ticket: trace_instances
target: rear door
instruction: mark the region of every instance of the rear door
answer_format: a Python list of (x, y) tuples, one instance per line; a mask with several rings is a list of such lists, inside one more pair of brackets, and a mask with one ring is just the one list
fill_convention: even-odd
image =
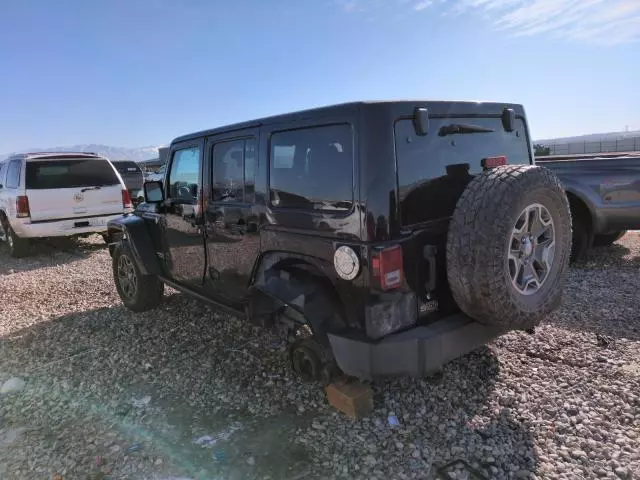
[(106, 159), (84, 158), (61, 158), (59, 159), (34, 159), (26, 161), (25, 186), (30, 208), (31, 221), (42, 221), (123, 214), (122, 184), (114, 168)]
[(240, 302), (246, 294), (252, 269), (260, 248), (260, 239), (258, 227), (259, 219), (256, 202), (255, 180), (258, 164), (258, 153), (259, 131), (254, 128), (207, 138), (206, 145), (207, 165), (209, 169), (207, 176), (212, 186), (205, 211), (205, 217), (208, 289), (215, 295), (227, 302), (234, 303)]

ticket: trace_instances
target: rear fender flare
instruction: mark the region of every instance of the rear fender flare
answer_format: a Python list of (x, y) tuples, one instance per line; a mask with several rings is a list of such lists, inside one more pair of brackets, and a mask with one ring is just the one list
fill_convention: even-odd
[[(335, 286), (335, 272), (330, 264), (317, 258), (281, 252), (270, 252), (261, 256), (256, 263), (251, 283), (251, 289), (258, 289), (285, 304), (304, 307), (296, 304), (295, 300), (299, 294), (313, 294), (313, 308), (311, 312), (307, 304), (305, 316), (314, 332), (323, 337), (328, 326), (324, 323), (330, 315), (332, 310), (337, 308), (343, 320), (345, 315), (340, 296)], [(289, 274), (289, 279), (279, 282), (280, 272), (285, 272)]]
[(591, 227), (595, 230), (599, 229), (600, 223), (597, 214), (597, 198), (590, 198), (596, 194), (591, 195), (578, 185), (571, 181), (561, 179), (561, 182), (565, 188), (566, 193), (568, 197), (573, 196), (585, 207), (589, 214), (589, 219), (591, 222)]
[(107, 233), (110, 242), (114, 242), (127, 241), (138, 265), (143, 275), (158, 275), (162, 273), (153, 243), (144, 219), (135, 215), (126, 215), (109, 221), (107, 225), (108, 232)]

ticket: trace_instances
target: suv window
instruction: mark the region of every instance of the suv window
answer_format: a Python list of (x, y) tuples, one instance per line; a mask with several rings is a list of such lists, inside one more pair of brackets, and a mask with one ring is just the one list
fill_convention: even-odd
[[(529, 145), (523, 120), (517, 118), (514, 132), (505, 132), (500, 118), (474, 117), (472, 118), (431, 118), (429, 124), (429, 134), (424, 136), (416, 135), (412, 119), (398, 120), (395, 124), (395, 138), (399, 195), (401, 209), (402, 223), (406, 225), (451, 216), (456, 203), (472, 176), (482, 171), (481, 161), (485, 157), (506, 156), (508, 164), (530, 164)], [(440, 128), (454, 124), (471, 125), (492, 131), (439, 136)]]
[(274, 207), (318, 210), (350, 210), (353, 203), (353, 149), (352, 130), (348, 124), (308, 128), (274, 133), (271, 138), (270, 167), (270, 201)]
[(255, 199), (256, 142), (254, 138), (216, 143), (213, 147), (213, 201), (219, 201), (252, 203)]
[(173, 157), (169, 178), (169, 194), (170, 198), (179, 200), (185, 203), (191, 203), (195, 204), (198, 196), (198, 185), (200, 174), (200, 157), (201, 153), (199, 147), (192, 147), (175, 151)]
[(7, 163), (3, 163), (1, 164), (0, 165), (0, 189), (5, 187), (5, 176), (7, 167)]
[(27, 161), (25, 184), (27, 189), (48, 189), (119, 185), (120, 183), (113, 169), (107, 160), (96, 160), (76, 159), (78, 160), (32, 161)]
[(21, 160), (15, 160), (10, 162), (7, 171), (6, 188), (18, 188), (20, 183), (21, 165)]

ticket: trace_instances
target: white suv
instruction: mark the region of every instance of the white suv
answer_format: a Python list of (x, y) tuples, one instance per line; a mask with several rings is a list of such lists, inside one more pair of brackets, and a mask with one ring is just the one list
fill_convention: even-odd
[(121, 177), (109, 160), (93, 153), (31, 153), (14, 155), (0, 162), (0, 240), (6, 241), (13, 257), (24, 256), (28, 250), (29, 239), (38, 238), (84, 235), (95, 233), (106, 233), (107, 221), (131, 210), (131, 200)]

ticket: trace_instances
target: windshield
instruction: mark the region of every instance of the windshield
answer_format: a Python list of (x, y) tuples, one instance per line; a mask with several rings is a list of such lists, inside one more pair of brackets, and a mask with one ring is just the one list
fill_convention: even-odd
[(113, 169), (107, 160), (90, 160), (80, 159), (76, 160), (36, 161), (27, 161), (26, 176), (26, 189), (45, 189), (66, 188), (119, 185), (120, 183)]

